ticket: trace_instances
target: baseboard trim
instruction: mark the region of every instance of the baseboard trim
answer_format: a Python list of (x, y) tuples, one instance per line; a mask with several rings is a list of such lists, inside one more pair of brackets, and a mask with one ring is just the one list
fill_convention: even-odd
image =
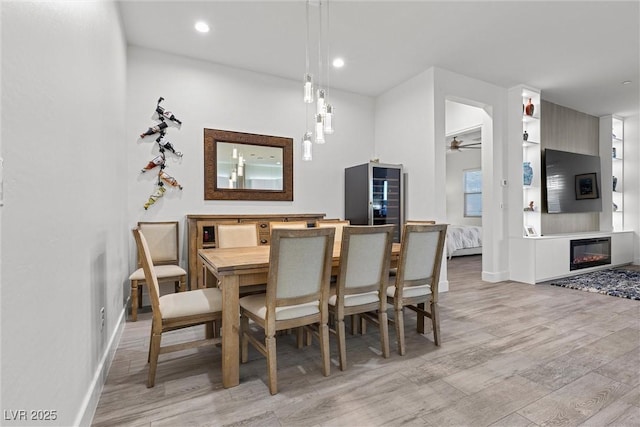
[(496, 273), (483, 271), (482, 274), (482, 280), (485, 281), (492, 283), (495, 283), (503, 281), (509, 280), (509, 271), (495, 272)]
[(94, 417), (102, 390), (108, 374), (109, 369), (113, 360), (124, 329), (128, 303), (123, 306), (115, 328), (110, 338), (109, 342), (95, 371), (94, 376), (83, 401), (74, 423), (75, 426), (90, 426)]

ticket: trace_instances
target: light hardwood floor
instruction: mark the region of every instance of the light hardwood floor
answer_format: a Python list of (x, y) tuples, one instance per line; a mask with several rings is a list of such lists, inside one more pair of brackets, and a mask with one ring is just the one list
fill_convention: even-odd
[[(546, 285), (529, 285), (512, 282), (490, 283), (480, 280), (480, 256), (457, 257), (449, 262), (450, 291), (440, 296), (442, 347), (433, 346), (432, 336), (415, 333), (415, 315), (406, 311), (406, 356), (397, 355), (394, 328), (390, 324), (391, 358), (383, 359), (379, 354), (378, 330), (372, 325), (365, 336), (347, 336), (348, 370), (338, 370), (336, 336), (331, 337), (332, 370), (330, 377), (322, 377), (320, 351), (317, 343), (298, 351), (295, 346), (295, 335), (278, 337), (278, 368), (279, 394), (270, 396), (266, 383), (266, 360), (255, 351), (248, 362), (240, 366), (240, 386), (229, 389), (222, 389), (220, 348), (211, 347), (160, 356), (155, 389), (146, 389), (148, 335), (150, 330), (150, 314), (141, 314), (137, 323), (127, 323), (93, 421), (94, 426), (425, 426), (640, 426), (640, 302)], [(197, 332), (178, 331), (167, 334), (170, 339), (179, 339), (182, 334)]]

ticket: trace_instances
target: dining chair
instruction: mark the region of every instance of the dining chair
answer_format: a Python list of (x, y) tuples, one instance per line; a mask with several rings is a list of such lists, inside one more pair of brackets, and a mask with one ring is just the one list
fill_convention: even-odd
[[(246, 223), (244, 224), (218, 224), (216, 227), (216, 248), (247, 247), (259, 246), (259, 223)], [(265, 284), (255, 284), (257, 285), (243, 286), (240, 291), (240, 296), (244, 296), (255, 293), (265, 291)]]
[[(311, 228), (306, 230), (298, 229), (275, 229), (272, 234), (269, 257), (269, 270), (267, 278), (266, 294), (252, 295), (240, 298), (241, 330), (242, 346), (241, 344), (242, 363), (248, 362), (248, 344), (251, 343), (267, 360), (268, 386), (271, 394), (278, 393), (277, 380), (276, 332), (283, 330), (318, 324), (312, 335), (319, 339), (322, 358), (322, 372), (327, 377), (330, 372), (328, 313), (329, 284), (331, 269), (335, 229), (326, 228)], [(253, 336), (249, 328), (249, 319), (264, 330), (264, 342)]]
[(243, 224), (218, 224), (216, 227), (216, 247), (220, 248), (237, 247), (244, 247), (259, 246), (259, 231), (257, 223), (245, 223)]
[(286, 221), (288, 222), (271, 221), (269, 224), (270, 234), (276, 229), (304, 229), (308, 228), (306, 221)]
[(336, 229), (335, 238), (335, 244), (339, 245), (342, 241), (342, 235), (344, 227), (350, 225), (350, 220), (344, 220), (324, 219), (322, 220), (318, 220), (315, 222), (315, 226), (321, 228), (332, 227)]
[[(438, 288), (447, 224), (405, 224), (401, 246), (395, 283), (387, 288), (387, 301), (394, 307), (398, 351), (401, 355), (405, 355), (404, 316), (404, 306), (417, 313), (417, 330), (420, 334), (425, 332), (425, 317), (431, 318), (435, 344), (440, 346), (440, 329), (438, 307)], [(429, 311), (425, 307), (425, 302), (429, 302)]]
[(383, 357), (389, 357), (389, 344), (386, 289), (388, 285), (390, 261), (393, 239), (394, 225), (384, 225), (380, 226), (347, 226), (343, 228), (342, 236), (339, 268), (335, 295), (330, 296), (328, 305), (329, 311), (335, 318), (335, 332), (337, 336), (341, 370), (345, 370), (347, 366), (346, 353), (345, 316), (361, 315), (365, 319), (371, 321), (379, 325), (381, 349)]
[[(155, 273), (159, 282), (174, 282), (176, 292), (181, 292), (186, 290), (186, 283), (187, 273), (183, 268), (179, 266), (179, 254), (178, 221), (172, 221), (170, 222), (138, 222), (138, 228), (145, 234), (154, 266)], [(131, 315), (132, 321), (137, 321), (137, 309), (142, 307), (142, 292), (143, 286), (146, 282), (141, 260), (142, 258), (140, 252), (138, 251), (137, 269), (128, 277), (131, 283)]]
[(148, 388), (154, 387), (158, 360), (160, 354), (198, 347), (208, 344), (216, 344), (221, 343), (221, 338), (206, 338), (194, 341), (178, 343), (161, 347), (162, 333), (178, 329), (205, 324), (222, 323), (222, 298), (221, 291), (216, 288), (199, 289), (183, 292), (159, 296), (159, 286), (149, 246), (141, 228), (135, 228), (133, 232), (140, 255), (146, 283), (148, 284), (150, 298), (152, 309), (152, 322), (148, 358), (149, 368), (147, 384)]

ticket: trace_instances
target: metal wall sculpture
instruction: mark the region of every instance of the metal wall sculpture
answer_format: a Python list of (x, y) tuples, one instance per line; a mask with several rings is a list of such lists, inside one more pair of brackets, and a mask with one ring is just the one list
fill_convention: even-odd
[(148, 136), (159, 134), (155, 141), (158, 145), (160, 154), (155, 157), (151, 160), (141, 169), (141, 173), (145, 173), (158, 167), (158, 171), (155, 191), (149, 197), (144, 206), (145, 211), (166, 193), (166, 186), (174, 187), (182, 190), (183, 188), (176, 179), (165, 171), (167, 166), (166, 159), (166, 153), (167, 151), (180, 158), (183, 156), (182, 152), (176, 150), (171, 142), (164, 139), (170, 123), (175, 125), (179, 128), (182, 124), (180, 120), (176, 118), (174, 114), (160, 105), (164, 98), (160, 97), (157, 102), (155, 112), (157, 115), (158, 124), (149, 128), (139, 136), (143, 139)]

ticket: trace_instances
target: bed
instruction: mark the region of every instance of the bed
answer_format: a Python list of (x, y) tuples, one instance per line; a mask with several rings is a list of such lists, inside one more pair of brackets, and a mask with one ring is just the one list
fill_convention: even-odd
[(482, 227), (478, 226), (454, 225), (449, 225), (447, 229), (447, 239), (446, 243), (447, 251), (447, 256), (449, 259), (453, 256), (457, 256), (478, 254), (482, 254)]

